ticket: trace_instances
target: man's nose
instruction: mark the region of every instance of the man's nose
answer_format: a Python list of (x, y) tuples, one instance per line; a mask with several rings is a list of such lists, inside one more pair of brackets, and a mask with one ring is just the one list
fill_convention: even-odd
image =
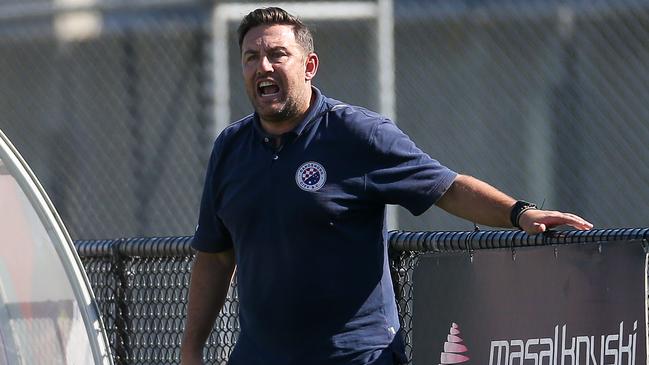
[(262, 56), (258, 65), (258, 72), (262, 74), (264, 73), (268, 73), (273, 71), (273, 67), (272, 64), (266, 56), (263, 57)]

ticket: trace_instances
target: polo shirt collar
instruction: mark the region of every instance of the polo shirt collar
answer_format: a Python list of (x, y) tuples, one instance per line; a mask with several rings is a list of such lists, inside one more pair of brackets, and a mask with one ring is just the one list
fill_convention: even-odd
[[(290, 135), (294, 137), (301, 135), (320, 113), (325, 106), (325, 98), (322, 94), (319, 89), (312, 85), (312, 90), (315, 96), (315, 100), (313, 104), (309, 109), (304, 119), (292, 130), (284, 134), (286, 135)], [(263, 140), (266, 138), (275, 138), (262, 129), (259, 116), (256, 112), (253, 115), (253, 124), (255, 129), (258, 133), (259, 138)]]

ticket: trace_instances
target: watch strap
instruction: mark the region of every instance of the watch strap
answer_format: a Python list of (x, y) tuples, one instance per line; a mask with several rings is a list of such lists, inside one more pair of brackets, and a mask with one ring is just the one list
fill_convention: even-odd
[(521, 216), (525, 211), (533, 209), (537, 209), (536, 204), (521, 200), (518, 200), (514, 205), (511, 210), (510, 215), (510, 221), (513, 227), (520, 228), (519, 221)]

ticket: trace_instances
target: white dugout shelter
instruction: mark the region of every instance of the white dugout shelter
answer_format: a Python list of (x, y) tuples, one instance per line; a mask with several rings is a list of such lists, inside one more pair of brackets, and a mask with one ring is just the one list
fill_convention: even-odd
[(2, 131), (0, 131), (0, 365), (31, 364), (112, 364), (107, 338), (85, 274), (67, 231), (42, 187), (26, 163)]

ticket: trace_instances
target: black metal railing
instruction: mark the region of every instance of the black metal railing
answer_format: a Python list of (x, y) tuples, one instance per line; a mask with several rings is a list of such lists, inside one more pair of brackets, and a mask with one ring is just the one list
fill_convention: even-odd
[[(179, 364), (179, 352), (185, 317), (190, 274), (194, 254), (190, 246), (191, 237), (168, 237), (164, 238), (142, 238), (84, 241), (75, 241), (75, 245), (87, 272), (108, 334), (111, 348), (116, 364)], [(389, 234), (391, 268), (408, 355), (412, 353), (412, 307), (413, 289), (412, 274), (420, 255), (427, 252), (467, 251), (497, 248), (516, 248), (532, 246), (645, 239), (649, 239), (649, 228), (636, 229), (616, 229), (581, 231), (552, 231), (545, 234), (531, 236), (519, 231), (433, 232), (416, 232), (394, 231)], [(205, 359), (208, 363), (225, 364), (239, 334), (238, 303), (235, 280), (232, 284), (223, 309), (217, 320), (204, 352)]]

